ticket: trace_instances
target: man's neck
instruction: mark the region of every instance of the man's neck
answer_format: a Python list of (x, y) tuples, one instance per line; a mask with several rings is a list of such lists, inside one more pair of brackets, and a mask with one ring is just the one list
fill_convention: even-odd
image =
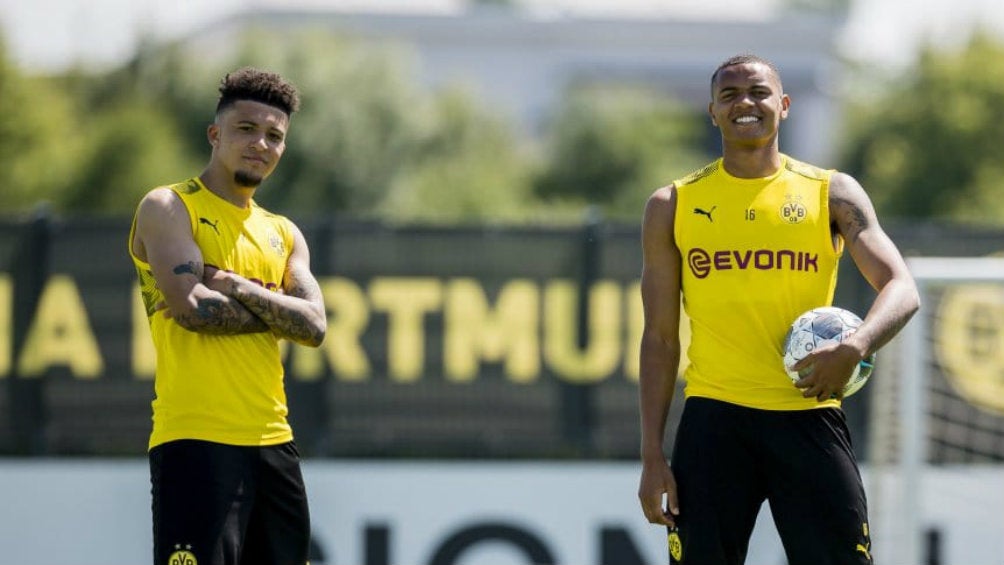
[(782, 157), (775, 144), (769, 146), (757, 148), (726, 148), (723, 152), (723, 165), (727, 173), (738, 178), (762, 178), (770, 176), (777, 172), (782, 166)]
[(221, 198), (242, 209), (248, 208), (257, 188), (239, 186), (234, 182), (232, 178), (228, 178), (223, 174), (216, 173), (207, 168), (199, 177), (200, 181), (212, 192)]

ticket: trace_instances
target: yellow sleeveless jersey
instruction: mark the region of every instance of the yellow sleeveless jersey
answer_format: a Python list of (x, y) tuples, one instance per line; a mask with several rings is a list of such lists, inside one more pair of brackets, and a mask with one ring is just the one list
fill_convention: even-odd
[[(292, 432), (286, 418), (287, 408), (278, 338), (270, 332), (223, 336), (200, 334), (185, 329), (153, 308), (164, 299), (148, 264), (133, 254), (131, 243), (135, 230), (135, 218), (130, 235), (130, 254), (136, 267), (157, 356), (153, 426), (148, 448), (177, 439), (196, 439), (234, 445), (270, 445), (291, 441)], [(194, 240), (202, 251), (205, 264), (237, 274), (273, 290), (280, 288), (293, 241), (290, 224), (286, 218), (272, 214), (252, 203), (250, 209), (240, 209), (209, 191), (197, 177), (171, 186), (187, 207)]]
[(720, 159), (675, 183), (677, 198), (674, 235), (683, 260), (681, 277), (685, 311), (690, 319), (692, 337), (688, 351), (689, 363), (684, 372), (686, 396), (706, 397), (754, 408), (773, 410), (795, 410), (840, 405), (836, 399), (824, 402), (803, 398), (784, 371), (782, 359), (783, 340), (789, 327), (798, 315), (812, 308), (832, 304), (838, 263), (844, 242), (831, 236), (828, 195), (831, 172), (782, 156), (783, 167), (771, 177), (751, 179), (735, 178), (726, 172)]

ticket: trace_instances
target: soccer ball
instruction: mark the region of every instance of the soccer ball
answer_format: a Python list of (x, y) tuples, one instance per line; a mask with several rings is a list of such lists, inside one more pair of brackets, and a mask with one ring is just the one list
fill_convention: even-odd
[[(785, 371), (794, 383), (809, 372), (804, 368), (801, 375), (790, 367), (815, 349), (833, 343), (838, 343), (854, 332), (862, 323), (862, 319), (850, 311), (837, 307), (819, 307), (804, 313), (793, 322), (784, 340), (783, 357)], [(875, 355), (872, 354), (857, 365), (843, 391), (843, 397), (851, 396), (865, 385), (874, 368)]]

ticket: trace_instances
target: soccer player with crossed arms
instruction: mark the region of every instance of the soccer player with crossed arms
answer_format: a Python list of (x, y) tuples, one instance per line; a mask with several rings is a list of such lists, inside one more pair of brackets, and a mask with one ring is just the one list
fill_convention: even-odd
[(316, 347), (323, 341), (327, 327), (326, 312), (318, 282), (310, 271), (310, 256), (304, 236), (290, 220), (259, 207), (253, 198), (258, 186), (272, 173), (284, 152), (291, 115), (299, 108), (297, 89), (275, 73), (245, 67), (227, 75), (220, 84), (215, 119), (206, 129), (212, 156), (200, 176), (150, 191), (138, 205), (128, 245), (138, 275), (157, 355), (152, 431), (149, 442), (155, 565), (186, 563), (202, 565), (305, 565), (311, 544), (309, 512), (298, 452), (287, 417), (279, 339)]

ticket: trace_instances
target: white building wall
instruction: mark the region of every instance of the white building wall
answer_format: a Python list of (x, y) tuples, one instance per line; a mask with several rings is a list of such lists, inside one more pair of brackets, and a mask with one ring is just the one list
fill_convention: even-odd
[[(667, 557), (665, 530), (646, 523), (636, 497), (639, 468), (637, 463), (519, 462), (402, 462), (317, 460), (304, 462), (304, 475), (310, 501), (314, 542), (325, 556), (316, 565), (362, 565), (375, 561), (374, 553), (384, 553), (393, 565), (424, 565), (460, 532), (488, 524), (514, 528), (546, 549), (555, 563), (566, 565), (599, 565), (603, 529), (621, 532), (645, 563), (666, 563)], [(149, 470), (146, 460), (19, 460), (7, 459), (0, 462), (0, 565), (135, 565), (152, 561)], [(940, 563), (990, 564), (1004, 561), (1004, 522), (998, 512), (1004, 505), (1004, 466), (939, 467), (927, 469), (919, 493), (920, 523), (941, 533)], [(526, 550), (503, 538), (471, 542), (454, 561), (466, 565), (509, 565), (529, 562)], [(750, 565), (782, 565), (786, 561), (767, 505), (763, 505), (746, 562)], [(872, 549), (886, 565), (917, 565), (896, 560), (901, 553), (881, 528), (884, 490), (877, 487), (866, 467), (863, 473), (872, 509)], [(367, 532), (378, 528), (387, 533), (374, 546), (367, 543)]]

